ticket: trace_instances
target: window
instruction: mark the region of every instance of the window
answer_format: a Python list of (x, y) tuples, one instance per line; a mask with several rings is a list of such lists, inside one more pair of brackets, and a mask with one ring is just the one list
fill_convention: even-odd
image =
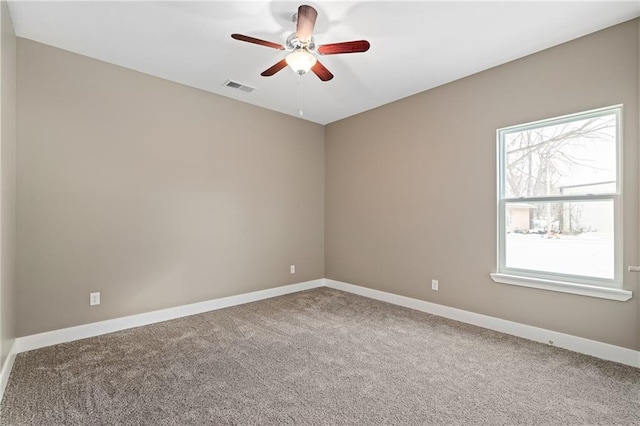
[(621, 139), (621, 105), (502, 129), (498, 130), (498, 247), (498, 273), (492, 275), (494, 281), (627, 301), (631, 296), (630, 292), (622, 290), (621, 221), (622, 198), (620, 177)]

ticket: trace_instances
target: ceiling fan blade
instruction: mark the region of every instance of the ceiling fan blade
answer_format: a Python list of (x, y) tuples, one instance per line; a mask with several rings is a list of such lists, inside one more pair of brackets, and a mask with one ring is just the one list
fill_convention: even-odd
[(317, 75), (320, 80), (324, 81), (328, 81), (332, 79), (334, 77), (332, 73), (318, 61), (317, 61), (313, 67), (311, 69), (312, 72)]
[(315, 24), (317, 17), (317, 11), (313, 7), (306, 5), (301, 5), (298, 9), (296, 31), (296, 35), (299, 40), (304, 43), (308, 42), (312, 35)]
[(287, 63), (285, 59), (283, 59), (271, 67), (261, 73), (262, 76), (266, 77), (271, 76), (278, 72), (286, 67), (287, 67)]
[(316, 50), (319, 54), (326, 55), (350, 53), (366, 52), (370, 47), (370, 43), (365, 40), (359, 40), (357, 41), (342, 42), (336, 43), (326, 44), (318, 46)]
[(243, 41), (260, 45), (280, 50), (284, 50), (285, 48), (283, 45), (276, 43), (263, 40), (248, 36), (240, 34), (232, 34), (231, 37), (236, 40)]

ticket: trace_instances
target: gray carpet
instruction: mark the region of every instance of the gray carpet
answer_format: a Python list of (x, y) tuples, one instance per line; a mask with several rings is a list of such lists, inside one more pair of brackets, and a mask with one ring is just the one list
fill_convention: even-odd
[(324, 425), (431, 424), (640, 424), (640, 369), (605, 361), (327, 288), (321, 288), (19, 354), (14, 365), (1, 407), (0, 425), (197, 425), (240, 424), (320, 424)]

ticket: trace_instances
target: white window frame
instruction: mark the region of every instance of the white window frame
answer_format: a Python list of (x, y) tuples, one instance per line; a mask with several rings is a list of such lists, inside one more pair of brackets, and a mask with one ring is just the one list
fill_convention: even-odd
[[(622, 212), (623, 208), (622, 197), (622, 104), (519, 125), (497, 129), (498, 201), (498, 235), (497, 272), (489, 275), (495, 282), (602, 298), (623, 301), (629, 300), (632, 296), (631, 292), (623, 289), (622, 236)], [(616, 192), (601, 194), (540, 196), (510, 198), (506, 198), (505, 169), (505, 135), (516, 132), (612, 114), (616, 116)], [(612, 200), (614, 210), (614, 279), (599, 278), (506, 267), (505, 261), (506, 233), (506, 206), (509, 203), (592, 201)]]

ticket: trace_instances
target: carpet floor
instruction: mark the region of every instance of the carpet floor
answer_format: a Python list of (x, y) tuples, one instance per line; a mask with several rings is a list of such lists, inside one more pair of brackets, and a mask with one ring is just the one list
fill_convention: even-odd
[(514, 424), (640, 424), (640, 369), (606, 361), (327, 288), (320, 288), (18, 354), (0, 409), (0, 425), (164, 425), (291, 424), (325, 425)]

